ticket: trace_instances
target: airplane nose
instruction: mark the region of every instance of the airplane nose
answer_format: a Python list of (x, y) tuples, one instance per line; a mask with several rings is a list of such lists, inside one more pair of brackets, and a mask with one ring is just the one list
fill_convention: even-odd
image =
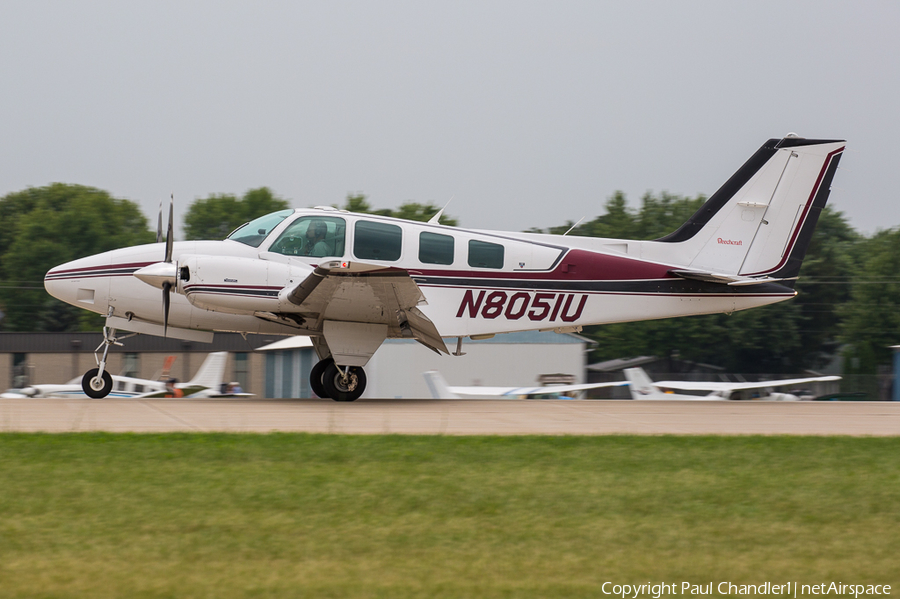
[(72, 286), (68, 279), (65, 278), (65, 264), (52, 269), (45, 274), (44, 281), (44, 287), (48, 294), (55, 298), (68, 303), (73, 303), (70, 291)]
[(103, 266), (98, 264), (96, 259), (80, 259), (57, 266), (48, 271), (44, 278), (44, 286), (47, 293), (59, 300), (76, 306), (101, 313), (105, 313), (106, 308), (100, 304), (108, 294), (109, 277), (103, 275)]

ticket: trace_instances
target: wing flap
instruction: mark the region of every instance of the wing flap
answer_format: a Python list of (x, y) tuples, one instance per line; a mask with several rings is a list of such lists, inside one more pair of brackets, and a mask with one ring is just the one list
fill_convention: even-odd
[(293, 288), (282, 292), (287, 300), (296, 307), (295, 311), (303, 315), (315, 316), (319, 322), (327, 320), (331, 321), (378, 324), (387, 325), (393, 337), (411, 337), (438, 353), (450, 353), (433, 323), (416, 306), (426, 303), (425, 296), (406, 270), (357, 262), (333, 261), (316, 267), (310, 275)]

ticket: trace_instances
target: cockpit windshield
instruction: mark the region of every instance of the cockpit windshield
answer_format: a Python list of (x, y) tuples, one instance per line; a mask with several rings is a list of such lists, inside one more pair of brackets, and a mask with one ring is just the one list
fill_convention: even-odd
[(293, 209), (288, 209), (273, 213), (263, 216), (243, 225), (230, 234), (227, 239), (243, 243), (252, 247), (258, 247), (274, 228), (279, 225), (282, 221), (293, 213)]

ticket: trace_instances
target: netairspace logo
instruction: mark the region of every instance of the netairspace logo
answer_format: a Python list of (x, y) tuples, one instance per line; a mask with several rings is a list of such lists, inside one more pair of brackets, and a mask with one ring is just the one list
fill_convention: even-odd
[(665, 595), (712, 595), (714, 592), (719, 595), (772, 595), (792, 597), (833, 595), (857, 598), (861, 596), (891, 595), (891, 585), (875, 584), (846, 584), (842, 582), (836, 582), (813, 584), (803, 584), (795, 582), (778, 583), (766, 582), (758, 584), (738, 584), (726, 581), (716, 583), (712, 582), (696, 584), (691, 582), (665, 583), (622, 584), (606, 581), (601, 588), (603, 594), (629, 599), (637, 599), (641, 597), (650, 597), (658, 599)]

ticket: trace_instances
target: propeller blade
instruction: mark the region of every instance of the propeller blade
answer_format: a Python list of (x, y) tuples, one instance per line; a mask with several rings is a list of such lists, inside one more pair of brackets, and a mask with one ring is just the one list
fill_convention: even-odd
[(170, 292), (172, 284), (166, 281), (163, 285), (163, 300), (164, 332), (164, 337), (166, 336), (170, 305)]
[(163, 208), (162, 201), (160, 201), (160, 206), (158, 216), (158, 222), (157, 237), (156, 242), (159, 243), (162, 241), (162, 214)]
[(174, 240), (173, 229), (174, 197), (173, 193), (170, 200), (170, 207), (168, 221), (168, 225), (166, 243), (166, 251), (165, 262), (170, 263), (172, 262), (173, 245)]

